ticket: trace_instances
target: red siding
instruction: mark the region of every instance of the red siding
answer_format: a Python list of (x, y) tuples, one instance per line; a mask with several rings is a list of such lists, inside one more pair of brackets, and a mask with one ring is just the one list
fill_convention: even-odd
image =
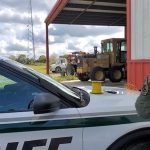
[(138, 90), (142, 88), (144, 81), (144, 79), (148, 76), (146, 75), (150, 74), (150, 60), (140, 60), (136, 61), (128, 61), (128, 85), (130, 85), (134, 87), (136, 88), (134, 89), (138, 89)]
[(127, 54), (127, 67), (128, 71), (127, 69), (128, 75), (127, 73), (128, 77), (127, 82), (128, 82), (128, 86), (135, 87), (133, 88), (138, 90), (142, 88), (144, 81), (144, 80), (149, 73), (150, 75), (150, 60), (131, 60), (131, 50), (132, 52), (131, 45), (132, 41), (131, 40), (131, 0), (127, 0), (127, 51), (128, 49)]

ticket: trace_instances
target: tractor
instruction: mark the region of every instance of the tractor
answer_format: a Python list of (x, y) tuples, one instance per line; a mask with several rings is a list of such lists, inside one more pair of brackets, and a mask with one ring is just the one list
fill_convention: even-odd
[(106, 77), (110, 79), (111, 82), (119, 82), (124, 78), (126, 78), (127, 71), (126, 66), (126, 43), (125, 39), (121, 38), (113, 38), (109, 39), (103, 40), (101, 42), (101, 53), (98, 52), (96, 47), (94, 47), (94, 53), (92, 54), (79, 54), (77, 60), (77, 68), (76, 73), (78, 77), (79, 80), (83, 81), (87, 81), (90, 79), (94, 81), (105, 81), (105, 79)]

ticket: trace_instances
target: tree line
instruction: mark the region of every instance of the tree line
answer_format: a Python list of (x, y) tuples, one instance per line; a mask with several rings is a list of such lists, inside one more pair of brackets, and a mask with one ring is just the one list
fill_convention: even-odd
[[(38, 59), (35, 60), (32, 58), (27, 57), (25, 54), (21, 54), (17, 56), (13, 55), (12, 54), (9, 58), (23, 64), (30, 65), (37, 63), (46, 63), (46, 56), (44, 55), (39, 56)], [(56, 62), (57, 58), (57, 55), (56, 54), (52, 54), (49, 58), (51, 64)]]

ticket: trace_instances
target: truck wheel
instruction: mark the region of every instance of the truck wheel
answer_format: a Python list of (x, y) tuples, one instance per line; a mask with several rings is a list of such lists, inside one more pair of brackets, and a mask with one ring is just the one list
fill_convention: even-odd
[(67, 76), (72, 75), (72, 77), (75, 73), (75, 67), (74, 69), (73, 65), (69, 64), (68, 66), (67, 64), (66, 71), (66, 75), (69, 75)]
[(56, 73), (60, 73), (61, 72), (61, 68), (60, 67), (56, 67), (55, 70)]
[(91, 71), (91, 80), (96, 81), (104, 81), (106, 76), (105, 73), (104, 69), (100, 67), (96, 67), (92, 69), (94, 70)]
[(84, 74), (78, 74), (77, 76), (80, 81), (88, 81), (89, 80), (89, 76), (88, 76)]
[(123, 78), (123, 73), (122, 68), (117, 68), (113, 67), (115, 68), (111, 68), (109, 72), (109, 78), (111, 82), (120, 82)]

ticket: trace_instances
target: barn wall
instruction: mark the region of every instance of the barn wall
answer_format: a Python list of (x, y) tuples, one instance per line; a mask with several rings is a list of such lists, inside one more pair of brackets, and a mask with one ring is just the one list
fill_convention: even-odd
[(128, 67), (128, 84), (136, 88), (134, 89), (141, 89), (143, 84), (144, 80), (149, 73), (150, 75), (150, 0), (127, 0), (127, 30), (128, 52), (128, 57), (127, 61)]
[(131, 49), (132, 49), (131, 54), (131, 58), (132, 60), (145, 59), (150, 59), (150, 0), (131, 0), (131, 42), (132, 40)]

